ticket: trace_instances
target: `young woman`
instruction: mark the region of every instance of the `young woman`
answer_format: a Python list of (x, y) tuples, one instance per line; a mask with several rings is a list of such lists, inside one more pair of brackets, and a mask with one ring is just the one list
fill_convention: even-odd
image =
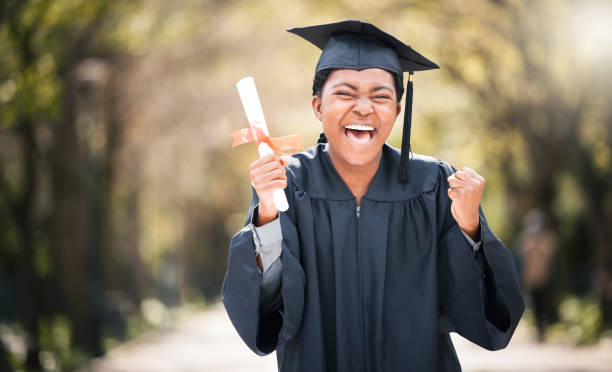
[[(479, 207), (486, 180), (469, 167), (458, 171), (440, 160), (410, 153), (410, 133), (412, 82), (408, 81), (402, 152), (385, 143), (401, 110), (403, 71), (414, 72), (438, 67), (408, 46), (370, 24), (358, 21), (343, 22), (288, 30), (323, 48), (315, 73), (312, 104), (315, 116), (322, 122), (324, 133), (316, 146), (286, 159), (271, 155), (251, 163), (250, 176), (254, 192), (246, 226), (232, 238), (222, 297), (227, 311), (240, 336), (254, 352), (263, 355), (276, 350), (280, 371), (461, 371), (449, 334), (455, 332), (486, 349), (494, 350), (506, 347), (525, 308), (509, 251), (490, 229)], [(276, 188), (284, 188), (290, 207), (287, 212), (277, 212), (271, 195)]]

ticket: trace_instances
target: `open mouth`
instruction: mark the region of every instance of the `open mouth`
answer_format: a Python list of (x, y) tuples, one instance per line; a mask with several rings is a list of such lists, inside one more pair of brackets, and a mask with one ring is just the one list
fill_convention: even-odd
[(350, 142), (356, 145), (367, 145), (371, 143), (376, 133), (376, 129), (374, 127), (367, 125), (348, 125), (344, 127), (346, 137), (348, 138)]

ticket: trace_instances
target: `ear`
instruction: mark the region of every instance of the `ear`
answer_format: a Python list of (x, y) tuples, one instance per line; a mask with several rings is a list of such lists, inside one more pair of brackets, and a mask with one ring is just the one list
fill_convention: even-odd
[(321, 102), (321, 98), (316, 95), (314, 95), (312, 99), (312, 106), (315, 117), (320, 121), (322, 121)]
[(397, 103), (396, 112), (396, 118), (401, 112), (401, 106), (400, 102)]

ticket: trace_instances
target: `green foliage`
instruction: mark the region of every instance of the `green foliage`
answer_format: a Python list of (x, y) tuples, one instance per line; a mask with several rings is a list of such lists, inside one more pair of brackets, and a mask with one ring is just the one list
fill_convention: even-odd
[(80, 349), (72, 344), (71, 340), (72, 328), (71, 321), (65, 316), (60, 315), (41, 319), (40, 324), (40, 333), (39, 337), (41, 349), (41, 363), (46, 370), (73, 370), (80, 366), (90, 357)]
[(24, 359), (25, 355), (23, 355), (24, 350), (20, 346), (20, 342), (23, 337), (23, 328), (16, 322), (0, 322), (0, 340), (5, 345), (5, 349), (9, 360), (9, 365), (15, 370), (24, 370)]
[(598, 296), (591, 295), (585, 298), (581, 298), (574, 296), (568, 296), (562, 300), (559, 308), (560, 318), (560, 322), (551, 326), (547, 334), (547, 338), (551, 341), (563, 342), (575, 345), (583, 345), (592, 344), (598, 341), (601, 333), (602, 317)]
[(39, 277), (43, 278), (49, 275), (53, 268), (52, 257), (51, 257), (49, 241), (48, 236), (43, 232), (39, 230), (35, 232), (34, 238), (34, 242), (33, 265), (35, 270)]

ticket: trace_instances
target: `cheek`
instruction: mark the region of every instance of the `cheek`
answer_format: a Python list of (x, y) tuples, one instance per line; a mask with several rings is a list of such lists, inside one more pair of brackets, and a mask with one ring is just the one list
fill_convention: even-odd
[(393, 123), (389, 123), (391, 124), (381, 126), (378, 130), (377, 135), (377, 139), (379, 142), (383, 142), (387, 141), (387, 140), (390, 135), (393, 128)]
[(336, 104), (329, 104), (322, 107), (321, 112), (321, 119), (325, 125), (326, 124), (330, 125), (334, 125), (339, 123), (341, 119), (350, 108), (350, 105)]
[(379, 109), (378, 112), (382, 127), (386, 130), (390, 132), (393, 126), (398, 115), (395, 107), (390, 107), (386, 106)]

